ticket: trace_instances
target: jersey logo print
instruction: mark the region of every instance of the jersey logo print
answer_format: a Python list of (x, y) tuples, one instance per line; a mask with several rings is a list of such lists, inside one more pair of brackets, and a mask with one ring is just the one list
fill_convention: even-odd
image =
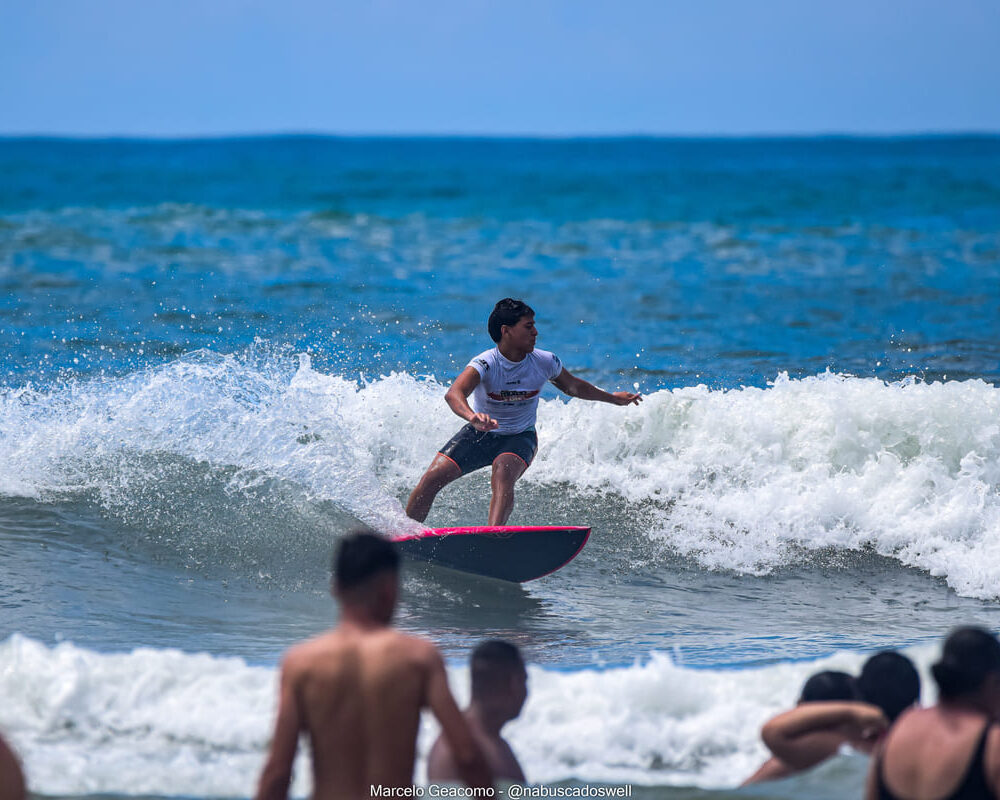
[(499, 392), (488, 392), (487, 395), (493, 400), (500, 402), (515, 402), (531, 398), (539, 394), (540, 390), (528, 391), (503, 390)]
[(489, 363), (483, 359), (478, 358), (474, 360), (481, 365), (482, 365), (484, 369), (488, 371), (490, 367)]

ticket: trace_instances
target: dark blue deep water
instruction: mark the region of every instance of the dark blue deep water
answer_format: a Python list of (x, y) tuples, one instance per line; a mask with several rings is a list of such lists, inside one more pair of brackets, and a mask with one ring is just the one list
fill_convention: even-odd
[(714, 386), (761, 385), (779, 371), (806, 376), (827, 369), (892, 378), (907, 374), (993, 377), (997, 370), (998, 234), (1000, 227), (1000, 138), (713, 140), (496, 140), (281, 138), (166, 142), (21, 140), (0, 141), (0, 244), (4, 370), (30, 380), (66, 368), (79, 375), (103, 369), (118, 373), (202, 347), (230, 353), (259, 337), (316, 351), (320, 364), (348, 373), (400, 370), (449, 374), (483, 338), (483, 320), (496, 297), (511, 294), (530, 299), (548, 342), (592, 374), (634, 376), (656, 386), (678, 386), (699, 378)]

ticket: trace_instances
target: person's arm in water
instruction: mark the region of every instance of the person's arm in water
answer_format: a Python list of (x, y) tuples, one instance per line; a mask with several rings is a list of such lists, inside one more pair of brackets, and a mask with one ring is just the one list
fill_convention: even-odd
[(782, 779), (797, 773), (799, 771), (789, 766), (779, 759), (772, 756), (754, 773), (743, 782), (740, 786), (745, 786), (757, 783)]
[(641, 394), (621, 391), (611, 393), (603, 390), (584, 380), (573, 375), (564, 368), (557, 377), (552, 380), (556, 387), (569, 396), (587, 400), (604, 402), (622, 406), (630, 404), (637, 404), (643, 400)]
[(291, 658), (286, 657), (281, 673), (278, 710), (274, 733), (267, 760), (260, 777), (256, 800), (286, 800), (290, 783), (302, 723), (296, 698), (294, 668)]
[(468, 422), (479, 431), (488, 431), (496, 429), (498, 425), (497, 421), (487, 414), (475, 412), (468, 403), (468, 397), (480, 383), (481, 379), (476, 369), (472, 367), (466, 367), (449, 388), (445, 396), (446, 401), (454, 413)]
[(890, 724), (880, 708), (866, 703), (853, 701), (804, 703), (771, 719), (762, 727), (761, 736), (766, 746), (781, 761), (796, 770), (807, 769), (836, 754), (842, 744), (854, 741), (874, 741)]
[(427, 704), (441, 726), (443, 735), (448, 742), (451, 758), (456, 771), (467, 785), (474, 788), (493, 787), (493, 777), (485, 758), (474, 738), (464, 717), (458, 707), (448, 686), (446, 673), (443, 661), (437, 650), (433, 648), (428, 658)]

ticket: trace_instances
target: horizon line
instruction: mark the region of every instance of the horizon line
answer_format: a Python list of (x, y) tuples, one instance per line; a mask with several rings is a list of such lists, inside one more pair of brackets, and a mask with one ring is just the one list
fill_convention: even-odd
[(557, 141), (668, 140), (776, 140), (815, 139), (866, 140), (960, 138), (1000, 138), (1000, 129), (934, 130), (920, 130), (888, 132), (821, 131), (813, 132), (691, 133), (660, 133), (638, 132), (600, 133), (557, 133), (413, 132), (334, 132), (299, 130), (247, 132), (167, 133), (64, 133), (38, 132), (0, 132), (0, 140), (132, 141), (169, 142), (214, 140), (291, 139), (316, 139), (393, 140), (416, 139), (432, 140), (455, 139), (490, 141), (512, 140)]

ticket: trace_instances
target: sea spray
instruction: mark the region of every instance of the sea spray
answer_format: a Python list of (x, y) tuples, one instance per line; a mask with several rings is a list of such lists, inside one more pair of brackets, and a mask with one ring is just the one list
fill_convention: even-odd
[[(539, 405), (539, 455), (522, 480), (522, 488), (540, 488), (574, 498), (620, 497), (626, 516), (641, 508), (648, 539), (706, 568), (758, 574), (809, 560), (817, 551), (873, 551), (943, 578), (960, 593), (983, 598), (1000, 596), (1000, 390), (982, 381), (894, 382), (827, 373), (795, 381), (782, 374), (765, 388), (714, 390), (701, 386), (654, 391), (635, 409), (548, 397)], [(313, 369), (307, 356), (267, 351), (249, 357), (201, 352), (118, 379), (71, 383), (44, 391), (25, 387), (0, 391), (0, 492), (43, 498), (76, 493), (95, 494), (106, 507), (141, 520), (135, 499), (141, 495), (144, 514), (171, 516), (144, 490), (169, 463), (197, 465), (236, 495), (276, 482), (298, 491), (303, 508), (323, 504), (380, 529), (403, 530), (409, 525), (400, 504), (436, 451), (461, 423), (443, 404), (444, 383), (399, 372), (361, 382)], [(192, 467), (185, 480), (195, 485), (206, 478)]]

